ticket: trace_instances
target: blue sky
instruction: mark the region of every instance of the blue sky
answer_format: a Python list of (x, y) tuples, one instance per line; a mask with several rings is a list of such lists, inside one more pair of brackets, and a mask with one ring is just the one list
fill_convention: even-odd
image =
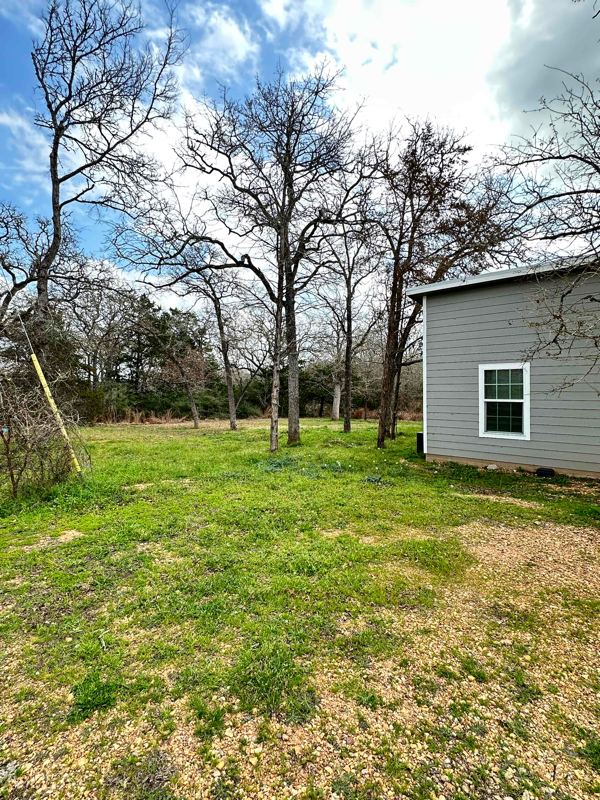
[[(237, 94), (250, 89), (255, 74), (268, 77), (279, 60), (286, 69), (300, 73), (325, 56), (345, 70), (340, 103), (366, 102), (362, 123), (376, 129), (385, 128), (394, 117), (427, 115), (468, 133), (477, 157), (535, 121), (522, 110), (534, 108), (540, 95), (552, 96), (560, 88), (560, 76), (545, 66), (556, 66), (595, 78), (600, 75), (600, 21), (592, 22), (593, 0), (576, 3), (566, 0), (351, 0), (230, 0), (226, 2), (182, 0), (179, 6), (179, 23), (189, 31), (190, 49), (180, 73), (183, 103), (191, 105), (195, 96), (214, 93), (217, 80), (230, 85)], [(45, 178), (47, 151), (43, 136), (32, 124), (33, 110), (39, 101), (29, 55), (41, 3), (37, 0), (0, 0), (0, 199), (14, 203), (33, 215), (48, 213), (48, 193)], [(77, 223), (84, 228), (82, 237), (88, 250), (101, 254), (101, 229), (81, 212)], [(145, 16), (150, 28), (160, 28), (163, 19), (158, 0), (143, 0)], [(169, 148), (167, 140), (157, 146)]]

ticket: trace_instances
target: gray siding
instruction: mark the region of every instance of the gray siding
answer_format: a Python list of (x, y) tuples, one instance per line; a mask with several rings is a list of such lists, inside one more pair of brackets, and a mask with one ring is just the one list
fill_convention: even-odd
[[(573, 357), (560, 361), (544, 357), (531, 360), (530, 441), (479, 437), (479, 364), (522, 362), (525, 351), (535, 342), (535, 333), (526, 320), (531, 319), (540, 288), (534, 280), (516, 283), (490, 284), (428, 295), (426, 303), (426, 356), (427, 452), (431, 455), (510, 462), (568, 470), (600, 471), (600, 399), (594, 387), (582, 382), (560, 392), (552, 391), (568, 376), (583, 375), (590, 363)], [(588, 278), (585, 291), (600, 292), (599, 278)]]

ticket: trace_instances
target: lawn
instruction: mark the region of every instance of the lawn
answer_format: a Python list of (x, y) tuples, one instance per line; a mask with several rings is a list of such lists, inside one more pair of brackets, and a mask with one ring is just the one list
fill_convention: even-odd
[(419, 423), (401, 423), (402, 435), (384, 451), (375, 450), (375, 424), (357, 421), (354, 433), (344, 436), (339, 423), (305, 420), (302, 445), (269, 455), (267, 423), (250, 420), (233, 434), (222, 425), (101, 426), (85, 431), (94, 473), (48, 492), (0, 502), (1, 658), (0, 797), (176, 799), (193, 798), (322, 798), (369, 799), (582, 798), (600, 794), (600, 485), (593, 481), (490, 472), (467, 467), (426, 464), (414, 448)]

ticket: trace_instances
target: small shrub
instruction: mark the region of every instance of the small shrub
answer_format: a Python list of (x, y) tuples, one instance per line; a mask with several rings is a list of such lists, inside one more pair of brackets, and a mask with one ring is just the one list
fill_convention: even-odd
[[(23, 388), (6, 376), (0, 376), (0, 485), (5, 482), (14, 498), (25, 488), (45, 488), (65, 480), (73, 469), (70, 451), (41, 387)], [(82, 468), (88, 459), (73, 423), (65, 418), (65, 424)]]

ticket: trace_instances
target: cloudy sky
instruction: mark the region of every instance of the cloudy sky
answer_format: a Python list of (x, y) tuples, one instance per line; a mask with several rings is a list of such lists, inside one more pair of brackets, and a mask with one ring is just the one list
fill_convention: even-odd
[[(427, 116), (466, 132), (478, 156), (537, 121), (523, 110), (534, 109), (540, 96), (554, 97), (564, 77), (555, 68), (586, 75), (590, 80), (600, 77), (600, 17), (594, 21), (594, 0), (355, 0), (230, 0), (223, 2), (180, 0), (179, 23), (189, 31), (190, 48), (180, 76), (185, 98), (214, 93), (217, 81), (228, 83), (237, 94), (249, 89), (255, 75), (270, 76), (278, 61), (288, 70), (299, 72), (325, 57), (345, 68), (343, 103), (365, 100), (364, 122), (373, 127), (385, 127), (391, 119), (404, 116)], [(42, 101), (35, 89), (29, 53), (42, 3), (37, 0), (0, 0), (0, 200), (8, 200), (32, 213), (48, 213), (48, 194), (45, 182), (47, 151), (43, 136), (32, 124), (33, 110)], [(160, 0), (144, 0), (145, 17), (152, 28), (161, 26)], [(100, 238), (91, 223), (84, 235), (92, 249), (100, 248)]]

